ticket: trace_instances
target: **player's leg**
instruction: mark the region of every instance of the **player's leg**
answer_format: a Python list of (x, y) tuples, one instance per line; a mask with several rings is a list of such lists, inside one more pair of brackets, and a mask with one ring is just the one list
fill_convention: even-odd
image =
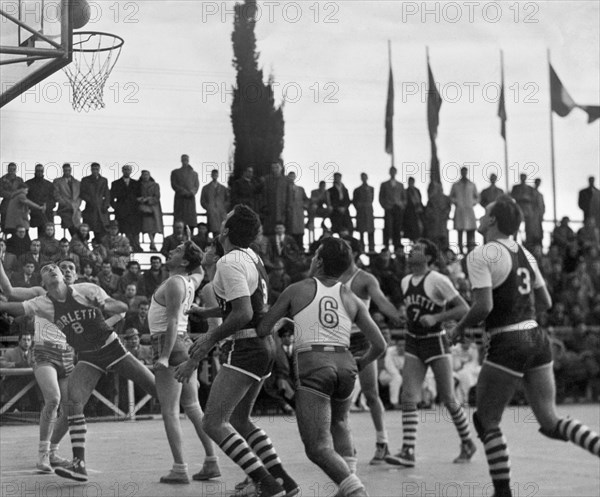
[(61, 401), (59, 414), (50, 438), (50, 463), (52, 467), (63, 466), (68, 466), (70, 461), (58, 455), (59, 444), (67, 433), (69, 428), (68, 421), (68, 377), (62, 377), (64, 378), (59, 378), (58, 383), (60, 391)]
[(451, 355), (445, 355), (441, 357), (433, 360), (430, 363), (435, 379), (437, 385), (438, 395), (450, 414), (459, 436), (461, 440), (460, 455), (453, 461), (456, 463), (464, 463), (469, 462), (476, 451), (476, 447), (471, 438), (468, 420), (462, 406), (457, 400), (454, 394), (454, 383), (452, 371)]
[(128, 354), (110, 366), (110, 370), (131, 381), (145, 390), (149, 394), (156, 398), (157, 394), (156, 390), (155, 377), (146, 366), (133, 356)]
[(549, 364), (526, 372), (524, 379), (525, 390), (530, 405), (541, 427), (540, 432), (550, 438), (573, 442), (596, 456), (600, 456), (600, 436), (577, 420), (569, 418), (559, 418), (556, 410), (555, 397), (556, 392), (554, 376), (551, 362)]
[(330, 429), (333, 441), (334, 450), (345, 460), (352, 474), (356, 473), (357, 465), (357, 459), (348, 419), (349, 412), (352, 400), (349, 398), (345, 400), (337, 400), (331, 399), (331, 425)]
[(296, 394), (296, 416), (300, 435), (304, 444), (306, 453), (309, 459), (318, 466), (339, 486), (341, 495), (347, 495), (364, 487), (356, 475), (351, 473), (346, 461), (334, 449), (330, 428), (332, 420), (331, 406), (329, 397), (300, 387)]
[(423, 383), (427, 369), (427, 367), (417, 356), (410, 354), (406, 354), (403, 372), (403, 378), (404, 382), (401, 396), (402, 412), (403, 434), (403, 443), (401, 451), (394, 456), (390, 456), (386, 457), (386, 461), (390, 464), (401, 465), (411, 467), (415, 465), (415, 452), (418, 417), (417, 405), (421, 397), (421, 392)]
[(202, 427), (203, 413), (199, 403), (198, 392), (199, 385), (196, 372), (194, 372), (191, 377), (188, 383), (183, 384), (181, 395), (181, 403), (188, 418), (192, 423), (205, 451), (205, 458), (201, 471), (193, 475), (193, 479), (201, 481), (207, 480), (220, 476), (220, 470), (218, 466), (218, 458), (215, 454), (215, 451), (213, 443), (209, 436), (205, 433)]
[(477, 409), (473, 416), (473, 422), (479, 438), (483, 442), (490, 473), (495, 491), (495, 497), (511, 497), (510, 482), (510, 460), (506, 440), (500, 429), (500, 423), (503, 412), (514, 394), (519, 378), (518, 376), (502, 368), (484, 362), (477, 382), (476, 401)]
[(359, 379), (363, 395), (365, 396), (376, 431), (376, 449), (374, 457), (370, 460), (370, 465), (385, 463), (385, 457), (389, 454), (387, 433), (385, 428), (384, 413), (384, 406), (379, 396), (379, 392), (377, 374), (377, 362), (375, 361), (366, 366), (359, 374)]
[(272, 495), (284, 495), (285, 491), (277, 483), (260, 460), (254, 453), (242, 435), (235, 430), (229, 421), (235, 408), (252, 388), (256, 388), (257, 380), (242, 372), (228, 367), (222, 367), (212, 385), (203, 420), (203, 429), (240, 468), (257, 484), (273, 488)]
[(58, 374), (55, 368), (50, 363), (42, 363), (35, 366), (34, 373), (35, 379), (42, 393), (44, 400), (44, 406), (40, 415), (39, 440), (39, 459), (36, 466), (39, 471), (49, 473), (53, 472), (50, 462), (50, 439), (57, 420), (58, 409), (61, 399), (61, 394), (59, 385)]

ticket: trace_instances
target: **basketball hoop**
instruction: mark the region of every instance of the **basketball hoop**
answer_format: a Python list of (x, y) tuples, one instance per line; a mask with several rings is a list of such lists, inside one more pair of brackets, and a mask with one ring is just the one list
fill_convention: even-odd
[(119, 57), (124, 40), (117, 35), (101, 32), (81, 31), (73, 33), (72, 54), (72, 63), (63, 69), (69, 79), (72, 89), (72, 105), (74, 110), (81, 111), (97, 110), (105, 107), (103, 99), (104, 86)]

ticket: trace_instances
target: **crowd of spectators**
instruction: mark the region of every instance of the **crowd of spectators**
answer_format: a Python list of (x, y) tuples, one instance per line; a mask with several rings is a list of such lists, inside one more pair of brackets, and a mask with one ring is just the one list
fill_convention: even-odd
[[(497, 177), (490, 176), (490, 186), (479, 194), (465, 167), (447, 197), (440, 184), (429, 185), (427, 205), (411, 177), (405, 189), (394, 167), (389, 169), (390, 179), (381, 184), (378, 200), (384, 211), (383, 248), (375, 253), (373, 205), (376, 193), (364, 172), (352, 196), (337, 172), (329, 189), (324, 181), (308, 197), (303, 188), (296, 184), (293, 171), (284, 177), (282, 165), (274, 162), (267, 177), (255, 178), (252, 166), (228, 186), (220, 184), (218, 170), (211, 172), (211, 181), (202, 187), (187, 155), (181, 156), (181, 167), (171, 173), (171, 186), (175, 192), (173, 233), (165, 236), (159, 186), (148, 171), (142, 171), (139, 181), (131, 178), (132, 167), (123, 165), (121, 177), (110, 185), (95, 162), (91, 167), (91, 175), (78, 180), (72, 177), (70, 164), (63, 165), (63, 176), (51, 182), (44, 179), (44, 166), (35, 167), (35, 177), (26, 182), (16, 175), (16, 164), (8, 164), (8, 173), (0, 178), (0, 260), (14, 286), (30, 287), (40, 285), (39, 267), (49, 261), (73, 259), (80, 275), (78, 282), (95, 282), (111, 296), (127, 303), (129, 311), (116, 327), (130, 351), (150, 365), (150, 357), (143, 347), (148, 343), (148, 312), (151, 295), (168, 276), (162, 260), (188, 236), (204, 250), (218, 233), (230, 207), (243, 201), (260, 213), (264, 228), (252, 247), (261, 255), (269, 274), (272, 304), (287, 285), (306, 277), (311, 257), (322, 237), (340, 236), (361, 249), (358, 265), (375, 275), (388, 298), (398, 307), (402, 307), (400, 281), (407, 272), (403, 243), (425, 236), (437, 242), (443, 253), (438, 270), (448, 275), (467, 303), (471, 298), (464, 253), (474, 247), (476, 223), (473, 208), (479, 202), (484, 208), (504, 192), (495, 185)], [(540, 324), (551, 331), (555, 352), (555, 368), (561, 397), (598, 397), (600, 389), (600, 354), (598, 326), (600, 319), (600, 192), (594, 185), (594, 178), (589, 178), (589, 186), (581, 191), (578, 201), (584, 217), (584, 226), (574, 232), (565, 216), (554, 229), (550, 244), (544, 251), (542, 224), (545, 208), (538, 178), (531, 187), (525, 174), (511, 192), (525, 215), (525, 244), (538, 261), (555, 304), (550, 312), (539, 316)], [(455, 350), (456, 383), (461, 398), (467, 403), (482, 352), (469, 348)], [(402, 344), (393, 343), (394, 352), (381, 359), (382, 384), (391, 387), (389, 407), (396, 407), (402, 377), (389, 368), (401, 366)], [(141, 252), (140, 233), (149, 235), (151, 256), (149, 266), (143, 270), (134, 254)], [(17, 334), (25, 325), (4, 315), (0, 319), (0, 334)], [(457, 250), (448, 246), (448, 221), (454, 204), (454, 227), (460, 236)], [(270, 387), (285, 407), (294, 404), (281, 381)], [(189, 331), (199, 333), (206, 331), (207, 323), (192, 318)], [(55, 213), (60, 219), (60, 226), (69, 232), (69, 238), (56, 238)], [(206, 222), (197, 223), (198, 192), (200, 203), (206, 214)], [(323, 236), (315, 241), (315, 221), (320, 219)], [(357, 216), (352, 220), (348, 208), (353, 203)], [(156, 248), (156, 234), (162, 237), (162, 249)], [(387, 326), (382, 316), (378, 323), (383, 329)], [(37, 227), (37, 237), (29, 233)], [(284, 345), (288, 335), (282, 335)]]

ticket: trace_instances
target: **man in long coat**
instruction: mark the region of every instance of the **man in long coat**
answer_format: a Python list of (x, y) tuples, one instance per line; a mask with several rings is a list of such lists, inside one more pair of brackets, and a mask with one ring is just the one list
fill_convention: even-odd
[(289, 186), (288, 179), (282, 173), (282, 165), (278, 162), (274, 162), (271, 166), (271, 173), (263, 177), (263, 186), (262, 204), (260, 210), (261, 219), (263, 226), (263, 235), (271, 235), (275, 233), (275, 223), (280, 222), (287, 226), (287, 221)]
[(63, 166), (63, 177), (53, 180), (54, 190), (54, 197), (58, 205), (57, 213), (61, 218), (61, 227), (68, 229), (72, 235), (78, 229), (82, 222), (80, 209), (81, 203), (80, 193), (81, 183), (71, 176), (72, 169), (70, 164), (66, 163)]
[(292, 171), (288, 173), (287, 177), (289, 182), (289, 197), (286, 232), (293, 237), (300, 248), (303, 252), (304, 246), (303, 242), (305, 226), (305, 210), (308, 204), (308, 198), (303, 187), (296, 184), (296, 173)]
[(454, 227), (458, 233), (458, 247), (459, 251), (463, 252), (463, 232), (466, 231), (467, 245), (467, 251), (470, 252), (475, 246), (475, 232), (477, 225), (473, 206), (477, 205), (479, 199), (476, 185), (468, 179), (468, 168), (464, 167), (460, 169), (461, 179), (453, 184), (451, 189), (450, 196), (452, 202), (455, 206), (454, 221)]
[(361, 242), (364, 244), (364, 233), (367, 233), (368, 243), (368, 248), (369, 252), (374, 252), (375, 248), (374, 239), (374, 214), (373, 210), (374, 194), (374, 188), (367, 184), (368, 176), (365, 172), (360, 174), (362, 184), (354, 190), (352, 202), (356, 210), (356, 229), (359, 233)]
[(7, 165), (7, 174), (6, 174), (0, 178), (0, 197), (2, 197), (2, 201), (0, 204), (0, 217), (1, 223), (0, 228), (3, 232), (5, 228), (8, 205), (10, 201), (17, 191), (26, 187), (25, 183), (22, 178), (16, 175), (17, 167), (16, 163), (12, 162)]
[(141, 196), (141, 191), (139, 182), (131, 178), (132, 167), (125, 164), (122, 168), (123, 177), (111, 183), (110, 199), (110, 203), (115, 212), (115, 217), (119, 227), (119, 231), (126, 236), (135, 252), (142, 252), (139, 242), (139, 235), (141, 227), (141, 215), (138, 208), (138, 203), (137, 199)]
[(200, 203), (207, 213), (207, 222), (209, 231), (216, 237), (220, 232), (222, 222), (226, 218), (229, 206), (229, 191), (225, 186), (218, 182), (219, 171), (215, 169), (211, 171), (211, 179), (213, 180), (202, 188)]
[(174, 221), (181, 220), (189, 227), (192, 234), (197, 225), (197, 216), (195, 195), (199, 192), (199, 180), (198, 175), (189, 163), (189, 156), (185, 154), (181, 156), (181, 167), (171, 172), (171, 186), (175, 192), (174, 203)]
[(96, 237), (102, 238), (106, 233), (106, 227), (109, 221), (108, 209), (110, 205), (110, 193), (107, 179), (100, 175), (100, 164), (96, 163), (91, 163), (91, 175), (82, 178), (80, 195), (82, 200), (86, 202), (83, 212), (83, 222), (89, 225)]
[(383, 244), (386, 249), (391, 238), (395, 251), (400, 251), (402, 248), (401, 240), (403, 227), (404, 213), (407, 201), (405, 189), (401, 182), (395, 179), (398, 170), (392, 166), (389, 170), (390, 180), (382, 183), (380, 188), (379, 197), (379, 202), (385, 213), (383, 236)]
[(44, 166), (41, 164), (36, 164), (35, 169), (35, 174), (33, 178), (25, 182), (29, 190), (27, 194), (27, 198), (38, 205), (46, 205), (46, 211), (30, 210), (30, 226), (38, 228), (38, 238), (44, 234), (46, 222), (54, 222), (54, 215), (53, 211), (55, 206), (54, 189), (53, 183), (44, 178)]

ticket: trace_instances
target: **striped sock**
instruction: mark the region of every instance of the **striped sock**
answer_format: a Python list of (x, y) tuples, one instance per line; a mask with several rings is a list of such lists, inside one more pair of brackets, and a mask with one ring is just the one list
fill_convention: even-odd
[(414, 450), (416, 442), (416, 437), (418, 422), (418, 414), (417, 410), (413, 407), (409, 408), (404, 408), (402, 413), (403, 433), (403, 448), (405, 447)]
[(268, 471), (273, 477), (282, 479), (284, 488), (288, 491), (297, 487), (296, 483), (287, 473), (284, 469), (271, 441), (265, 432), (260, 428), (255, 428), (245, 439), (254, 452), (260, 459)]
[(600, 438), (598, 434), (594, 432), (586, 426), (582, 424), (577, 420), (569, 418), (564, 418), (559, 420), (557, 427), (558, 432), (566, 438), (593, 454), (593, 455), (600, 456)]
[(455, 411), (449, 410), (453, 420), (455, 426), (458, 432), (460, 438), (463, 443), (469, 441), (471, 437), (470, 436), (469, 424), (462, 406), (458, 405), (458, 409)]
[(483, 439), (484, 447), (491, 477), (496, 491), (503, 495), (510, 486), (510, 465), (509, 454), (505, 438), (499, 428), (486, 433)]
[(68, 417), (69, 430), (74, 458), (81, 460), (85, 460), (85, 444), (87, 429), (84, 414), (78, 414)]
[(270, 474), (259, 459), (258, 459), (244, 439), (236, 432), (227, 436), (219, 445), (224, 452), (253, 480), (257, 482)]

